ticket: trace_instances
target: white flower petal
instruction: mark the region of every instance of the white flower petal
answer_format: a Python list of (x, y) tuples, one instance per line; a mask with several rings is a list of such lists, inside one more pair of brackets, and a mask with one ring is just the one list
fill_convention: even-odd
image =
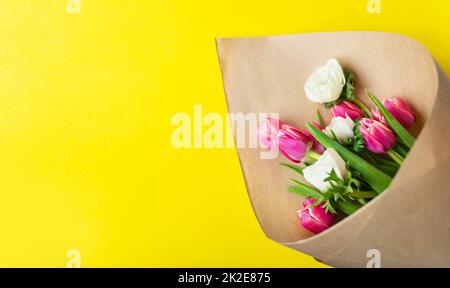
[(324, 103), (333, 101), (339, 98), (346, 81), (342, 68), (336, 59), (329, 59), (327, 64), (316, 69), (311, 75), (306, 82), (304, 87), (306, 95), (311, 101), (319, 103)]
[(340, 117), (335, 117), (331, 120), (329, 125), (324, 129), (324, 131), (328, 136), (332, 137), (331, 129), (333, 131), (340, 143), (341, 142), (348, 138), (352, 138), (354, 137), (354, 133), (353, 131), (355, 124), (353, 120), (350, 117), (346, 116), (346, 118)]
[(324, 192), (331, 188), (329, 181), (324, 181), (329, 175), (333, 169), (334, 169), (338, 177), (342, 179), (345, 179), (347, 173), (345, 161), (341, 158), (335, 150), (329, 147), (315, 163), (303, 169), (304, 178), (312, 185), (321, 191)]

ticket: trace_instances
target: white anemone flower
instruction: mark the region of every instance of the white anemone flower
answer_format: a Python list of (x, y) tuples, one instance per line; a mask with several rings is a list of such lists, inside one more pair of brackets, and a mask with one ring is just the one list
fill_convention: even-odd
[(316, 69), (308, 79), (305, 84), (305, 92), (308, 98), (313, 102), (320, 103), (324, 103), (331, 102), (339, 98), (340, 95), (346, 82), (343, 70), (339, 63), (336, 59), (330, 59), (325, 65), (320, 67)]
[(347, 172), (346, 166), (345, 162), (333, 148), (327, 149), (315, 163), (303, 169), (304, 178), (312, 185), (316, 188), (323, 192), (325, 192), (331, 188), (331, 185), (329, 181), (324, 181), (329, 176), (333, 169), (339, 178), (343, 180), (346, 178)]
[(345, 139), (352, 138), (354, 137), (354, 128), (355, 124), (353, 120), (348, 116), (345, 117), (347, 118), (339, 117), (335, 117), (331, 120), (329, 125), (324, 129), (325, 134), (326, 134), (331, 137), (332, 137), (334, 132), (334, 134), (338, 140), (338, 141), (342, 143)]

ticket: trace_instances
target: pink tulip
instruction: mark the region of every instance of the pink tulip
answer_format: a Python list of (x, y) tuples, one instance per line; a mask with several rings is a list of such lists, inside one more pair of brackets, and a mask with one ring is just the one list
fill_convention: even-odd
[(283, 155), (291, 161), (295, 163), (300, 163), (303, 159), (308, 151), (310, 143), (310, 139), (304, 135), (292, 133), (287, 131), (283, 129), (284, 124), (280, 121), (276, 119), (271, 118), (267, 118), (259, 128), (258, 133), (258, 137), (261, 144), (265, 147), (269, 149), (276, 149)]
[(411, 127), (415, 122), (416, 118), (415, 114), (407, 103), (402, 99), (398, 97), (392, 97), (394, 98), (383, 100), (383, 104), (386, 108), (392, 115), (401, 125), (407, 129)]
[(363, 113), (360, 108), (351, 102), (347, 101), (343, 101), (333, 107), (331, 110), (333, 117), (339, 117), (346, 118), (346, 116), (350, 117), (353, 120), (358, 119), (363, 117)]
[[(301, 130), (292, 126), (285, 124), (279, 120), (271, 118), (266, 118), (266, 119), (259, 128), (258, 133), (258, 137), (261, 145), (269, 149), (276, 149), (283, 155), (291, 161), (295, 163), (300, 163), (310, 149), (315, 152), (321, 154), (326, 149), (306, 130)], [(321, 129), (319, 125), (315, 124), (319, 128)]]
[[(292, 137), (295, 138), (301, 139), (308, 142), (312, 143), (310, 148), (315, 152), (322, 154), (325, 150), (324, 146), (319, 143), (312, 135), (308, 130), (302, 130), (294, 127), (287, 124), (283, 124), (282, 127), (284, 131)], [(323, 128), (319, 125), (316, 123), (312, 123), (315, 127), (322, 130)]]
[(265, 121), (259, 126), (258, 131), (258, 137), (260, 144), (266, 148), (270, 149), (272, 146), (272, 141), (277, 138), (283, 135), (283, 134), (281, 130), (282, 122), (277, 119), (271, 118), (269, 117), (265, 119)]
[(379, 154), (385, 153), (396, 145), (396, 137), (392, 130), (386, 125), (378, 121), (372, 119), (366, 118), (362, 118), (360, 121), (360, 131), (365, 140), (366, 144), (366, 148), (370, 151)]
[[(416, 115), (415, 114), (410, 107), (405, 101), (398, 97), (392, 97), (394, 98), (384, 100), (383, 105), (403, 127), (407, 129), (411, 127), (415, 123), (416, 119)], [(377, 109), (372, 109), (371, 113), (374, 119), (383, 123), (387, 125), (387, 123), (380, 111)]]
[(373, 118), (374, 119), (388, 126), (388, 123), (387, 123), (379, 109), (375, 108), (377, 109), (371, 109), (371, 113)]
[(306, 198), (306, 202), (303, 203), (303, 209), (299, 210), (298, 213), (301, 225), (308, 230), (316, 234), (317, 234), (327, 229), (332, 226), (334, 222), (334, 218), (332, 214), (326, 213), (324, 208), (321, 207), (322, 203), (312, 208), (311, 209), (311, 205), (317, 200), (309, 199), (311, 198)]

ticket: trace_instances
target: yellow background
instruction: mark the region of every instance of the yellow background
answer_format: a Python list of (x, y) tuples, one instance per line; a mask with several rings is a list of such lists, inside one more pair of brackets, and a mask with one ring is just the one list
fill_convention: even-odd
[(214, 42), (215, 37), (264, 35), (345, 30), (371, 30), (399, 32), (416, 38), (427, 47), (446, 72), (450, 72), (450, 32), (448, 18), (450, 2), (382, 0), (382, 14), (372, 15), (366, 12), (367, 0), (339, 1), (266, 1), (106, 0), (81, 0), (81, 14), (69, 14), (66, 10), (67, 0), (1, 0), (0, 8), (0, 266), (47, 266), (66, 267), (68, 249), (79, 249), (82, 267), (114, 266), (213, 267), (229, 266), (260, 267), (323, 267), (310, 257), (284, 247), (266, 239), (255, 218), (248, 200), (235, 151), (231, 149), (173, 149), (170, 143), (172, 115), (177, 112), (193, 113), (193, 104), (202, 104), (204, 112), (227, 112)]

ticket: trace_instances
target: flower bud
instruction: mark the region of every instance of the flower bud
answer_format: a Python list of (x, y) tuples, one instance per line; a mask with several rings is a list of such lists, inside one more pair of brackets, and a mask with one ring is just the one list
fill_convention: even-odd
[(343, 101), (331, 108), (331, 112), (334, 118), (335, 117), (339, 117), (346, 118), (347, 116), (354, 120), (358, 119), (363, 117), (363, 113), (360, 108), (351, 102), (347, 101)]
[[(259, 126), (258, 135), (259, 141), (261, 145), (269, 149), (276, 149), (284, 156), (291, 161), (295, 163), (301, 163), (309, 149), (313, 149), (314, 143), (313, 138), (305, 131), (296, 128), (288, 125), (276, 119), (268, 118)], [(316, 149), (320, 150), (321, 144), (316, 144)]]
[(334, 134), (338, 140), (338, 141), (342, 143), (345, 140), (349, 138), (353, 138), (354, 137), (354, 133), (353, 131), (355, 124), (352, 119), (348, 116), (344, 116), (346, 117), (336, 117), (332, 118), (329, 125), (325, 128), (324, 132), (331, 138)]
[(374, 153), (380, 154), (385, 153), (396, 145), (396, 137), (392, 130), (386, 125), (378, 121), (372, 119), (366, 118), (362, 118), (360, 121), (360, 132), (365, 140), (366, 148), (370, 151)]
[(402, 126), (407, 129), (411, 127), (415, 122), (416, 120), (416, 116), (415, 114), (407, 103), (402, 99), (398, 97), (392, 97), (394, 98), (384, 100), (383, 105)]
[(306, 202), (303, 203), (303, 209), (298, 211), (297, 210), (301, 225), (308, 230), (316, 234), (317, 234), (327, 229), (334, 224), (334, 218), (332, 214), (326, 213), (324, 208), (321, 207), (322, 203), (316, 206), (311, 208), (311, 205), (317, 200), (306, 198)]
[[(415, 123), (416, 119), (416, 115), (410, 107), (405, 101), (398, 97), (393, 98), (384, 100), (383, 105), (402, 126), (407, 129), (411, 127)], [(371, 113), (374, 119), (388, 125), (386, 121), (381, 113), (378, 109), (372, 109)]]
[(272, 149), (272, 142), (277, 138), (281, 136), (282, 136), (281, 128), (282, 124), (278, 119), (267, 117), (258, 128), (258, 132), (257, 133), (259, 141), (260, 144), (264, 147), (268, 149)]
[[(325, 150), (324, 146), (317, 141), (311, 134), (308, 130), (302, 130), (286, 124), (283, 124), (283, 131), (284, 131), (292, 136), (291, 137), (295, 138), (299, 138), (311, 143), (313, 143), (312, 144), (310, 148), (311, 150), (317, 153), (322, 154)], [(319, 124), (313, 123), (311, 123), (319, 129), (322, 129)]]
[(374, 120), (378, 121), (388, 126), (388, 123), (387, 123), (379, 109), (375, 108), (376, 109), (371, 109), (371, 114)]

